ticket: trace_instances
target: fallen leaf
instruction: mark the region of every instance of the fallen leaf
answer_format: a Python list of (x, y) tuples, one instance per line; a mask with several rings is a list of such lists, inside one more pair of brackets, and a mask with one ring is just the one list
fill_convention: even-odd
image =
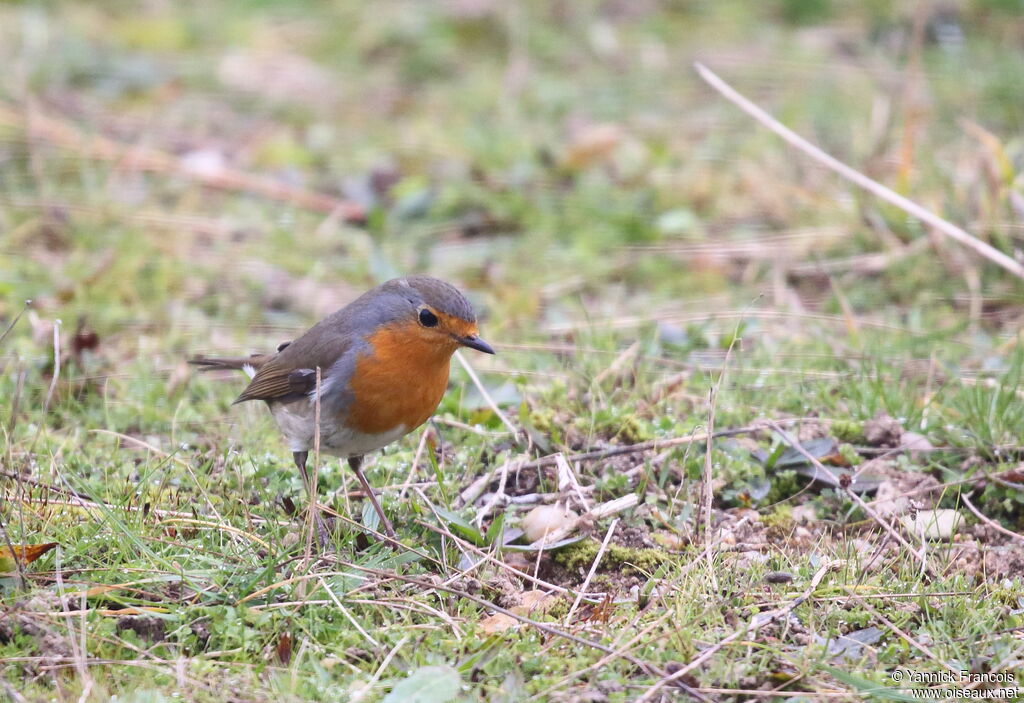
[(557, 599), (554, 595), (550, 594), (538, 589), (522, 592), (520, 604), (511, 608), (512, 612), (519, 615), (528, 616), (532, 613), (541, 613), (545, 612), (553, 606)]
[(482, 631), (487, 634), (494, 634), (506, 631), (514, 628), (518, 626), (519, 621), (503, 613), (496, 613), (483, 619), (479, 623)]
[(276, 655), (279, 662), (286, 665), (289, 663), (292, 653), (292, 636), (288, 633), (282, 633), (279, 638), (276, 648)]
[(84, 318), (79, 318), (76, 331), (71, 341), (71, 346), (72, 354), (76, 359), (80, 359), (84, 351), (94, 351), (99, 348), (100, 340), (98, 334), (90, 328), (86, 327)]
[(581, 170), (610, 158), (622, 139), (622, 129), (616, 124), (597, 124), (585, 127), (579, 131), (565, 149), (562, 159), (563, 166), (573, 170)]
[(610, 620), (615, 608), (611, 593), (607, 593), (600, 603), (589, 603), (579, 609), (576, 615), (576, 620), (580, 622), (594, 621), (606, 623)]
[(0, 547), (0, 572), (10, 573), (18, 571), (18, 561), (23, 566), (32, 562), (58, 545), (57, 542), (48, 543), (33, 545), (13, 545), (13, 554), (10, 547), (5, 546)]
[(1021, 465), (1013, 469), (1011, 469), (999, 475), (999, 478), (1007, 482), (1021, 484), (1019, 483), (1024, 483), (1024, 464)]

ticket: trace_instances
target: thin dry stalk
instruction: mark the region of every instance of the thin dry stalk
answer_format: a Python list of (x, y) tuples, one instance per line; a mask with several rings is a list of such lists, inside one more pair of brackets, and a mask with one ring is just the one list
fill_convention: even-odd
[(620, 518), (615, 518), (610, 525), (605, 537), (596, 555), (589, 571), (566, 616), (565, 623), (567, 626), (571, 623), (572, 618), (582, 599), (600, 563), (617, 526)]
[(850, 699), (850, 693), (846, 691), (834, 690), (826, 690), (802, 691), (790, 688), (788, 684), (783, 692), (776, 690), (737, 689), (728, 688), (703, 687), (696, 689), (703, 693), (720, 694), (730, 697), (745, 696), (763, 698), (776, 698), (818, 700), (825, 698)]
[(493, 398), (482, 383), (475, 371), (458, 350), (454, 355), (479, 391), (487, 404), (495, 414), (514, 436), (518, 444), (520, 433), (518, 429), (497, 405)]
[[(613, 650), (603, 644), (586, 639), (561, 630), (545, 623), (538, 622), (503, 608), (491, 602), (470, 593), (448, 586), (444, 586), (401, 574), (388, 572), (347, 562), (339, 562), (347, 567), (381, 577), (391, 578), (421, 587), (424, 591), (435, 590), (440, 590), (473, 602), (483, 607), (508, 616), (524, 624), (535, 628), (547, 634), (563, 638), (570, 641), (608, 653)], [(649, 670), (650, 666), (633, 659), (644, 669)]]
[(23, 308), (19, 311), (0, 336), (0, 344), (2, 344), (17, 323), (32, 304), (32, 300), (29, 299), (25, 301)]
[(623, 644), (619, 646), (612, 652), (602, 657), (597, 661), (587, 667), (573, 672), (546, 690), (534, 696), (529, 700), (535, 700), (544, 696), (549, 696), (554, 692), (567, 686), (573, 681), (583, 677), (592, 672), (601, 670), (610, 662), (621, 657), (645, 637), (659, 627), (667, 620), (675, 615), (674, 609), (666, 609), (659, 617), (650, 623)]
[(451, 629), (455, 636), (461, 639), (465, 634), (452, 617), (446, 612), (409, 598), (394, 599), (386, 598), (368, 599), (350, 598), (349, 602), (378, 608), (384, 605), (395, 608), (423, 614), (443, 620)]
[(610, 378), (616, 378), (620, 377), (628, 364), (632, 363), (639, 353), (641, 346), (640, 341), (636, 341), (622, 352), (602, 371), (594, 378), (593, 385), (598, 386)]
[(630, 493), (620, 497), (595, 506), (590, 510), (560, 527), (547, 533), (541, 538), (531, 543), (532, 547), (538, 548), (556, 543), (572, 534), (582, 522), (594, 522), (619, 513), (634, 507), (640, 502), (636, 493)]
[(0, 678), (0, 684), (11, 700), (17, 703), (28, 703), (28, 700), (8, 683), (4, 678)]
[[(66, 494), (77, 499), (73, 501), (59, 501), (48, 498), (43, 499), (37, 498), (21, 498), (22, 503), (55, 506), (62, 506), (104, 511), (121, 510), (128, 512), (139, 512), (147, 509), (143, 506), (111, 506), (107, 504), (83, 499), (70, 487), (67, 489), (63, 489)], [(189, 518), (193, 517), (193, 513), (189, 512), (176, 511), (153, 508), (149, 508), (147, 513), (160, 517), (172, 517)], [(268, 523), (287, 526), (292, 523), (287, 520), (271, 520), (253, 517), (252, 522), (260, 524)], [(60, 491), (61, 489), (43, 484), (39, 484), (53, 490)], [(6, 472), (0, 472), (0, 475), (10, 475)]]
[(343, 605), (328, 585), (326, 580), (321, 577), (320, 582), (322, 587), (336, 606), (344, 616), (363, 637), (375, 647), (380, 647), (380, 643), (375, 640), (369, 633), (365, 631), (346, 608)]
[(746, 113), (791, 145), (858, 186), (902, 210), (1020, 278), (1024, 278), (1024, 265), (973, 235), (877, 182), (828, 154), (788, 128), (761, 108), (738, 92), (708, 68), (698, 62), (694, 67), (703, 80)]
[(53, 335), (54, 369), (50, 384), (45, 399), (43, 408), (44, 414), (48, 411), (54, 393), (58, 383), (61, 369), (60, 346), (60, 337), (61, 319), (54, 320)]
[[(505, 490), (511, 462), (507, 461), (502, 463), (498, 489), (490, 498), (487, 502), (477, 513), (474, 519), (478, 526), (482, 526), (482, 521), (498, 503), (501, 499), (506, 497)], [(517, 465), (516, 472), (518, 473), (521, 467)]]
[[(557, 453), (526, 462), (519, 466), (517, 470), (527, 470), (540, 468), (557, 464), (560, 456), (568, 462), (581, 462), (658, 450), (664, 450), (707, 441), (708, 433), (697, 434), (693, 431), (689, 436), (650, 440), (630, 445), (626, 445), (568, 455)], [(459, 505), (467, 505), (476, 500), (482, 493), (500, 467), (496, 467), (476, 480), (459, 494)], [(763, 424), (713, 432), (711, 438), (716, 439), (763, 431)], [(802, 422), (809, 418), (787, 418), (781, 421), (787, 425)], [(810, 418), (818, 421), (822, 418)]]
[[(713, 482), (713, 451), (714, 425), (718, 394), (725, 382), (729, 362), (739, 333), (740, 319), (735, 328), (717, 381), (710, 391), (705, 453), (702, 477), (702, 492), (701, 511), (703, 515), (703, 524), (704, 540), (706, 545), (710, 544), (712, 528)], [(706, 549), (708, 573), (715, 591), (719, 590), (713, 555), (710, 551)]]
[(558, 489), (560, 493), (564, 493), (571, 488), (575, 493), (585, 511), (589, 511), (591, 508), (589, 501), (584, 494), (583, 489), (572, 467), (562, 454), (560, 453), (556, 455), (556, 462), (558, 469)]
[[(83, 694), (79, 701), (85, 701), (94, 684), (86, 660), (84, 633), (86, 625), (83, 619), (82, 629), (82, 639), (80, 644), (76, 639), (71, 619), (69, 616), (67, 620), (68, 628), (68, 643), (71, 649), (72, 660), (80, 678), (83, 683)], [(62, 609), (66, 615), (71, 615), (63, 579), (62, 558), (61, 560), (62, 549), (58, 546), (55, 573), (55, 579)], [(84, 603), (84, 594), (82, 594), (83, 608), (83, 618), (85, 614)]]
[(19, 359), (17, 366), (14, 395), (10, 402), (9, 411), (10, 413), (5, 431), (4, 443), (6, 448), (5, 453), (6, 464), (9, 466), (13, 465), (13, 447), (14, 443), (11, 439), (15, 432), (20, 412), (20, 405), (27, 373), (24, 368), (23, 361)]
[(168, 453), (149, 443), (141, 439), (115, 431), (97, 428), (86, 430), (93, 433), (109, 435), (117, 438), (122, 441), (132, 444), (145, 449), (157, 455), (175, 462), (184, 467), (190, 467), (189, 462), (173, 454)]
[(971, 512), (981, 521), (998, 532), (1018, 541), (1024, 542), (1024, 536), (1003, 527), (983, 514), (973, 503), (970, 499), (968, 494), (962, 494), (960, 497)]
[(162, 525), (169, 524), (187, 524), (199, 526), (208, 527), (235, 535), (243, 537), (251, 542), (255, 543), (268, 550), (271, 550), (271, 545), (262, 539), (255, 535), (246, 531), (223, 522), (217, 522), (187, 518), (172, 517), (163, 520), (158, 524)]
[(400, 501), (404, 499), (409, 487), (412, 483), (424, 450), (426, 445), (430, 429), (429, 425), (424, 427), (419, 440), (415, 454), (405, 481), (402, 487), (398, 497)]

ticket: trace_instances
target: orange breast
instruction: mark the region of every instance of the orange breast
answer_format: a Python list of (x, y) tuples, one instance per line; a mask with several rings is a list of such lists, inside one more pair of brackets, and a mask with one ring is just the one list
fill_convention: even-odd
[(451, 355), (455, 349), (454, 345), (438, 344), (436, 340), (399, 327), (385, 327), (367, 338), (373, 351), (362, 356), (357, 360), (350, 386), (354, 399), (348, 409), (346, 424), (359, 432), (368, 433), (388, 432), (401, 424), (410, 430), (424, 423), (435, 411), (447, 387)]

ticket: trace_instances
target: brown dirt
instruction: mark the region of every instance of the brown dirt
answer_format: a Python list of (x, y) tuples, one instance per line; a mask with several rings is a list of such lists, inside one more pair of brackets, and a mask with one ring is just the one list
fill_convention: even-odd
[(887, 414), (879, 413), (876, 417), (864, 423), (864, 438), (869, 445), (883, 447), (895, 447), (900, 446), (900, 439), (903, 433), (903, 429), (899, 422)]

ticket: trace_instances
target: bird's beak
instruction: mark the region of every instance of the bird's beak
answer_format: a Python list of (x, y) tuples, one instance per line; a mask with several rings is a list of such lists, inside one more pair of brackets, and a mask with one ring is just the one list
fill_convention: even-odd
[(494, 349), (486, 342), (476, 335), (469, 335), (462, 337), (456, 337), (457, 341), (463, 346), (488, 354), (495, 354)]

